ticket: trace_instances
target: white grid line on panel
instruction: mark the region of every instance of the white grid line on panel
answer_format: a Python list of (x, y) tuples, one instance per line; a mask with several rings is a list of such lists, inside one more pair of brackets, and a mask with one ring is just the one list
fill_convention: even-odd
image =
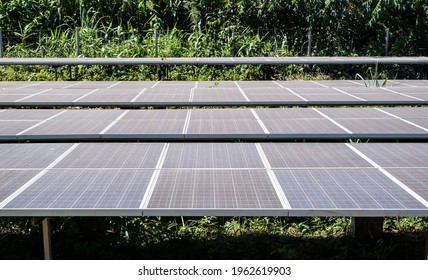
[(367, 100), (356, 96), (346, 92), (346, 91), (339, 89), (335, 87), (333, 87), (333, 89), (349, 96), (353, 98), (359, 99), (359, 100), (363, 101), (367, 101)]
[(420, 196), (406, 185), (390, 173), (384, 169), (374, 161), (360, 151), (352, 145), (348, 143), (345, 144), (353, 151), (368, 162), (391, 180), (399, 186), (414, 198), (428, 208), (428, 203), (425, 199)]
[(160, 82), (161, 81), (157, 81), (151, 88), (155, 88)]
[(381, 87), (381, 89), (387, 91), (400, 95), (413, 99), (420, 101), (425, 101), (425, 99), (423, 99), (412, 96), (402, 93), (392, 90), (387, 88)]
[(187, 112), (186, 118), (183, 129), (182, 134), (187, 134), (188, 128), (190, 123), (191, 113), (193, 111), (189, 110)]
[(135, 102), (147, 89), (148, 88), (144, 88), (143, 90), (139, 92), (137, 96), (131, 100), (131, 102)]
[(272, 184), (279, 199), (283, 208), (288, 209), (292, 208), (291, 207), (288, 201), (286, 196), (283, 191), (281, 186), (276, 176), (271, 167), (269, 160), (268, 160), (266, 155), (260, 143), (256, 143), (255, 145), (261, 159), (267, 172)]
[(112, 88), (117, 85), (121, 83), (121, 81), (117, 82), (107, 87), (108, 88)]
[(76, 149), (79, 144), (80, 143), (76, 143), (61, 155), (54, 161), (48, 166), (40, 172), (29, 181), (17, 190), (4, 200), (0, 203), (0, 209), (7, 205), (10, 202), (19, 195), (27, 189), (38, 180), (51, 169), (53, 168), (62, 160), (68, 155), (75, 149)]
[(268, 129), (258, 115), (254, 109), (250, 109), (251, 112), (261, 127), (265, 134), (270, 134), (269, 130)]
[(53, 119), (58, 116), (62, 114), (63, 114), (69, 110), (64, 110), (60, 112), (59, 113), (54, 115), (55, 116), (49, 117), (49, 118), (38, 123), (16, 134), (18, 135), (22, 135), (22, 134), (27, 132), (43, 124), (52, 119)]
[(86, 97), (95, 92), (99, 90), (99, 88), (95, 89), (84, 95), (72, 101), (72, 102), (76, 102)]
[(285, 87), (277, 82), (275, 81), (272, 82), (274, 83), (280, 87), (285, 89), (289, 91), (291, 93), (304, 101), (308, 101), (308, 100), (296, 93), (294, 91), (287, 87)]
[(146, 192), (142, 200), (139, 208), (142, 209), (147, 208), (149, 202), (160, 174), (160, 172), (163, 166), (169, 147), (170, 143), (166, 143), (161, 153), (154, 172), (151, 178), (147, 187)]
[(284, 88), (294, 95), (303, 100), (304, 101), (309, 101), (309, 100), (303, 97), (295, 92), (291, 89), (287, 87), (284, 87)]
[(311, 108), (325, 118), (327, 119), (334, 124), (340, 128), (348, 133), (352, 134), (352, 132), (345, 127), (340, 124), (334, 120), (318, 110), (319, 109)]
[(63, 89), (66, 89), (72, 87), (76, 85), (78, 85), (82, 83), (83, 83), (83, 81), (79, 81), (81, 82), (74, 83), (70, 85), (63, 87)]
[(24, 97), (20, 99), (15, 100), (14, 102), (19, 102), (32, 97), (36, 96), (45, 92), (51, 91), (53, 89), (51, 88), (44, 90), (38, 92), (34, 94), (32, 94), (28, 96)]
[(31, 87), (35, 85), (39, 85), (46, 82), (42, 81), (42, 82), (38, 82), (29, 84), (24, 86), (19, 87), (16, 89), (21, 89)]
[(98, 134), (105, 134), (105, 132), (106, 132), (112, 127), (121, 119), (130, 111), (128, 110), (127, 110), (124, 112), (119, 116), (111, 123)]
[(195, 88), (192, 88), (190, 91), (189, 102), (192, 102), (194, 97), (194, 92)]
[(416, 124), (410, 121), (404, 119), (400, 117), (385, 111), (379, 108), (374, 108), (377, 110), (388, 115), (400, 120), (411, 125), (428, 132), (428, 129), (419, 125)]
[(329, 86), (319, 83), (315, 81), (311, 81), (309, 82), (320, 86), (325, 88), (329, 88)]
[(250, 100), (247, 96), (244, 91), (240, 86), (237, 81), (234, 81), (235, 84), (243, 96), (247, 102), (250, 102)]

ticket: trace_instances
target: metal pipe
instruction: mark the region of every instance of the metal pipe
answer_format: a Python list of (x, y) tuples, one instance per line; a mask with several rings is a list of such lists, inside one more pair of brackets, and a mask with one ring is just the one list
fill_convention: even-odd
[(0, 65), (4, 66), (9, 65), (40, 65), (63, 66), (70, 65), (74, 66), (81, 65), (195, 65), (199, 66), (204, 65), (288, 65), (292, 64), (299, 65), (352, 65), (387, 64), (428, 65), (428, 57), (314, 57), (304, 57), (299, 57), (214, 57), (198, 57), (166, 58), (0, 58)]

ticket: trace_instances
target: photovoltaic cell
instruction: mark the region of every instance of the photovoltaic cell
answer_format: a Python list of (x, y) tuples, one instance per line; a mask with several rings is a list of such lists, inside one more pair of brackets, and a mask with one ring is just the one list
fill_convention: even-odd
[(367, 156), (379, 165), (384, 168), (397, 167), (428, 167), (428, 144), (424, 143), (371, 143), (369, 144), (356, 144), (352, 146), (354, 147)]
[(324, 118), (314, 110), (309, 108), (265, 108), (263, 109), (255, 109), (258, 116), (264, 121), (268, 120), (291, 119), (319, 119)]
[(0, 120), (15, 120), (13, 121), (21, 120), (25, 120), (38, 121), (45, 120), (61, 112), (63, 110), (25, 110), (27, 109), (21, 110), (17, 110), (13, 109), (15, 110), (6, 110), (0, 114)]
[(13, 169), (18, 168), (45, 168), (53, 162), (68, 149), (73, 145), (71, 144), (58, 143), (54, 144), (41, 144), (14, 144), (0, 145), (0, 169), (3, 168)]
[(39, 170), (0, 170), (0, 203), (12, 194), (35, 176), (41, 171)]
[(113, 169), (103, 170), (67, 169), (61, 170), (55, 169), (48, 172), (8, 204), (4, 208), (33, 209), (125, 209), (139, 208), (154, 170), (143, 169), (135, 170), (130, 169), (124, 170)]
[(279, 119), (277, 120), (263, 120), (263, 122), (269, 131), (272, 136), (277, 135), (277, 136), (284, 135), (282, 136), (288, 135), (291, 137), (296, 134), (313, 138), (314, 134), (318, 134), (320, 138), (340, 136), (341, 137), (347, 137), (348, 133), (344, 130), (339, 127), (326, 119)]
[(20, 132), (29, 128), (40, 122), (38, 121), (1, 121), (0, 119), (0, 135), (14, 137), (15, 139), (15, 135)]
[(121, 119), (117, 123), (107, 130), (103, 137), (112, 137), (115, 135), (122, 138), (131, 137), (150, 137), (150, 138), (163, 135), (177, 135), (182, 134), (185, 122), (185, 119), (179, 119), (175, 120), (171, 119), (143, 119), (139, 120)]
[(193, 170), (162, 170), (159, 176), (157, 184), (149, 201), (148, 208), (155, 209), (241, 209), (263, 209), (282, 208), (281, 204), (277, 196), (269, 178), (265, 170)]
[(388, 168), (387, 171), (423, 198), (428, 201), (428, 168)]
[(215, 88), (209, 89), (200, 89), (198, 88), (194, 90), (193, 101), (194, 102), (245, 102), (246, 100), (242, 94), (237, 88), (233, 89), (219, 89)]
[(333, 119), (369, 119), (367, 118), (374, 119), (387, 119), (392, 117), (380, 111), (376, 110), (373, 108), (320, 108), (318, 110), (329, 117)]
[(369, 163), (343, 144), (335, 143), (262, 143), (261, 145), (272, 168), (335, 168), (358, 167), (372, 167)]
[(337, 122), (342, 125), (349, 130), (356, 134), (385, 134), (392, 135), (389, 137), (394, 137), (394, 135), (405, 134), (426, 134), (427, 132), (421, 129), (411, 125), (401, 120), (397, 119), (336, 119)]
[(264, 168), (263, 164), (257, 151), (254, 144), (240, 143), (171, 143), (162, 168)]
[(316, 169), (312, 170), (275, 170), (275, 173), (286, 196), (292, 208), (299, 209), (425, 209), (423, 205), (379, 171), (375, 169)]
[(136, 168), (155, 168), (163, 148), (164, 144), (152, 143), (82, 143), (60, 162), (56, 166), (56, 168)]
[(393, 108), (382, 108), (382, 110), (389, 113), (399, 117), (407, 119), (420, 118), (428, 118), (428, 107), (406, 107), (398, 108), (400, 107), (397, 107)]

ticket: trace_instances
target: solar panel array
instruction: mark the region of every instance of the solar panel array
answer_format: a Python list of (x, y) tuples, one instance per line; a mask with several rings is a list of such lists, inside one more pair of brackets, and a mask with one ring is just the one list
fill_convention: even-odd
[(428, 107), (415, 108), (398, 108), (286, 108), (237, 109), (141, 110), (0, 110), (0, 140), (5, 141), (33, 140), (96, 139), (110, 140), (114, 139), (135, 140), (166, 139), (170, 140), (199, 139), (251, 139), (255, 140), (270, 139), (394, 139), (428, 139)]
[[(358, 216), (428, 216), (428, 143), (383, 143), (361, 144), (327, 143), (292, 143), (288, 141), (307, 139), (317, 140), (401, 139), (426, 141), (428, 135), (428, 80), (388, 81), (383, 88), (367, 88), (364, 81), (337, 81), (206, 81), (70, 82), (0, 82), (0, 118), (0, 142), (31, 142), (23, 144), (1, 143), (0, 148), (0, 216), (58, 216), (223, 215), (270, 215), (293, 216), (337, 215)], [(339, 108), (263, 108), (204, 109), (123, 110), (127, 107), (236, 106), (296, 106), (335, 105)], [(124, 107), (116, 110), (73, 110), (74, 106), (101, 107)], [(229, 60), (233, 63), (257, 63), (259, 58)], [(221, 59), (206, 59), (202, 63), (224, 63)], [(185, 59), (167, 63), (200, 63)], [(367, 105), (392, 105), (396, 107), (362, 107)], [(73, 106), (68, 109), (43, 109), (57, 107)], [(398, 107), (394, 105), (416, 105), (420, 107)], [(13, 109), (29, 106), (37, 109)], [(91, 61), (108, 64), (109, 60)], [(264, 143), (241, 143), (247, 140)], [(286, 63), (274, 58), (273, 63)], [(143, 140), (147, 143), (129, 143)], [(345, 63), (337, 58), (335, 63)]]
[(7, 107), (44, 107), (67, 106), (97, 107), (101, 106), (132, 107), (151, 106), (155, 107), (176, 106), (295, 106), (335, 105), (421, 105), (428, 104), (428, 81), (424, 80), (416, 81), (393, 81), (387, 82), (387, 87), (377, 88), (366, 87), (363, 81), (290, 81), (214, 82), (171, 82), (167, 81), (157, 82), (148, 81), (130, 82), (6, 82), (0, 82), (0, 106)]
[(0, 216), (81, 216), (198, 215), (263, 215), (302, 216), (344, 215), (357, 216), (390, 216), (401, 215), (428, 216), (428, 195), (427, 170), (428, 143), (384, 143), (362, 144), (327, 143), (95, 143), (42, 143), (37, 144), (4, 144), (0, 145), (0, 205)]

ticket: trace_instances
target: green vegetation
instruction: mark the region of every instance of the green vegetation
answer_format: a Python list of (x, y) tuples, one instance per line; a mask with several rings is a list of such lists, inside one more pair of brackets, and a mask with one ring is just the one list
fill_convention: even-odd
[[(342, 217), (285, 218), (271, 217), (246, 217), (236, 218), (206, 217), (186, 219), (180, 217), (164, 218), (55, 218), (51, 219), (54, 258), (59, 259), (267, 259), (422, 259), (424, 255), (425, 231), (428, 225), (428, 219), (412, 217), (396, 218), (386, 218), (384, 224), (384, 233), (381, 240), (371, 244), (361, 244), (352, 238), (350, 232), (350, 219)], [(43, 253), (41, 231), (40, 227), (32, 225), (31, 218), (1, 218), (0, 223), (0, 246), (2, 250), (1, 259), (43, 259)]]
[[(391, 31), (389, 54), (399, 56), (426, 55), (428, 38), (428, 4), (423, 0), (387, 1), (382, 0), (352, 1), (322, 1), (316, 0), (294, 1), (195, 0), (145, 0), (123, 1), (91, 0), (69, 1), (45, 0), (34, 1), (0, 0), (0, 27), (3, 31), (4, 57), (76, 57), (75, 27), (80, 27), (80, 57), (153, 57), (155, 52), (154, 39), (154, 28), (159, 27), (159, 57), (243, 56), (283, 56), (306, 55), (308, 29), (312, 29), (312, 50), (314, 55), (378, 56), (384, 55), (386, 27)], [(169, 79), (202, 79), (206, 80), (231, 79), (288, 79), (296, 77), (316, 78), (320, 76), (355, 78), (355, 73), (365, 73), (368, 69), (360, 67), (350, 67), (343, 69), (337, 67), (307, 67), (303, 66), (273, 67), (263, 66), (215, 67), (198, 68), (182, 66), (169, 69)], [(166, 75), (157, 67), (123, 67), (95, 66), (75, 68), (76, 78), (89, 80), (114, 79), (126, 80), (157, 79)], [(0, 67), (0, 80), (50, 80), (55, 78), (55, 69), (43, 67)], [(402, 78), (417, 78), (426, 77), (426, 67), (402, 67), (392, 66), (379, 69), (388, 76)], [(59, 68), (59, 79), (69, 79), (69, 68)]]

